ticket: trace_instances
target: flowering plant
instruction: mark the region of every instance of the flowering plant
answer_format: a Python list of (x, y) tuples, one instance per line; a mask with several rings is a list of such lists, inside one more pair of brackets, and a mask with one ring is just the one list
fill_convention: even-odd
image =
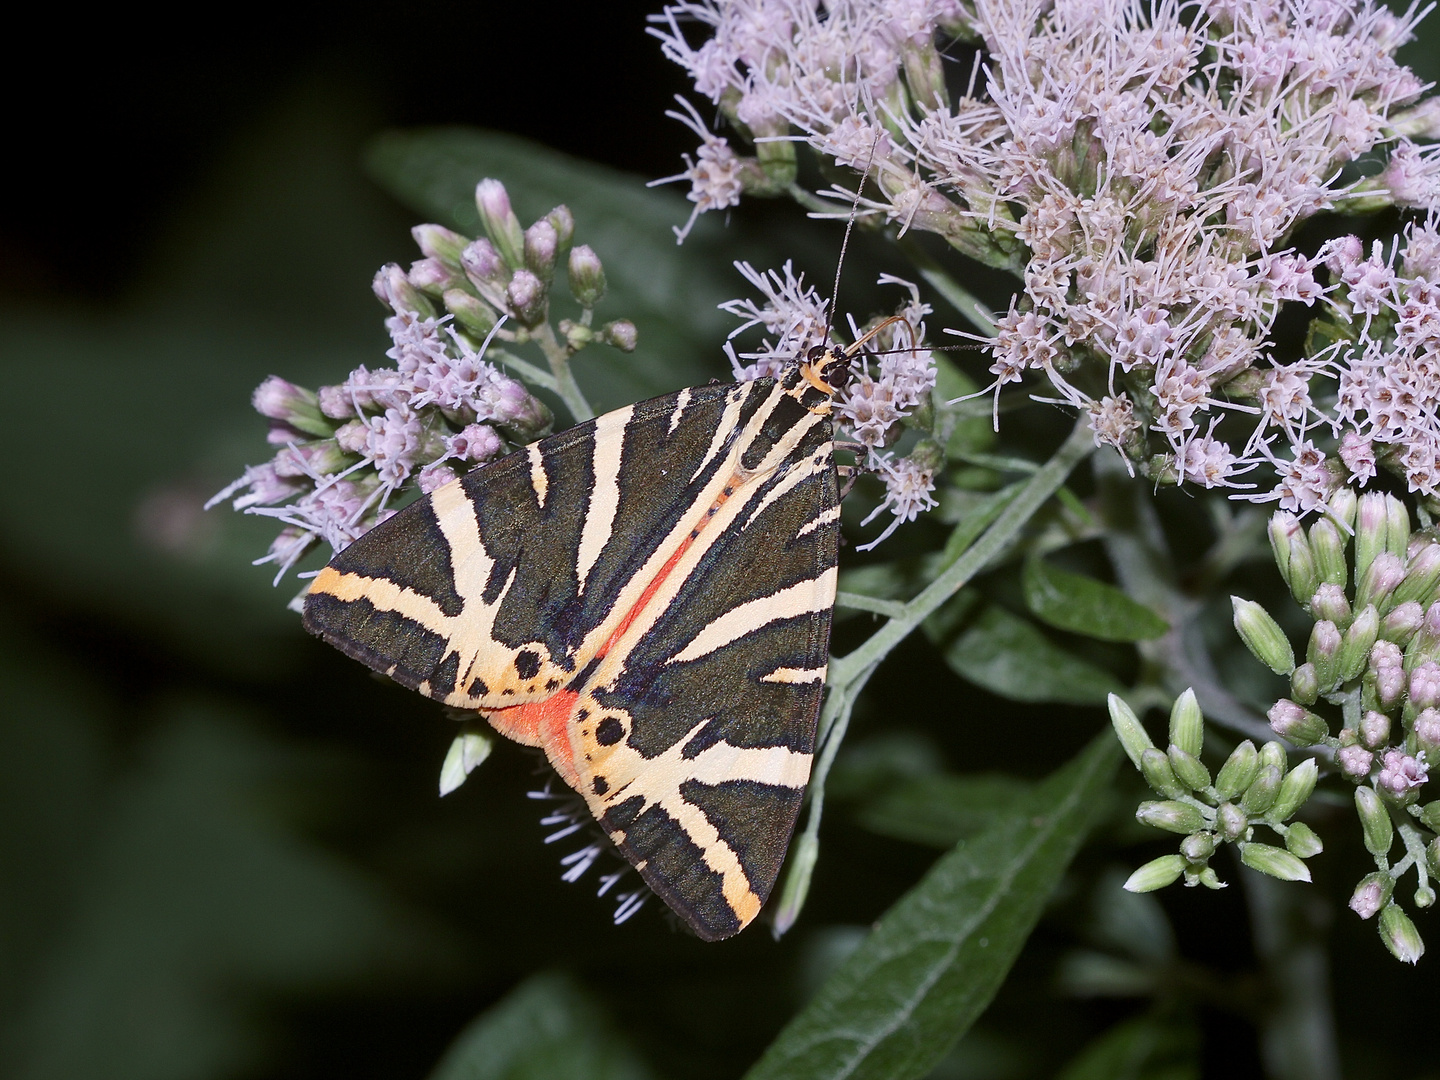
[[(667, 6), (649, 29), (695, 85), (673, 116), (701, 141), (678, 175), (693, 206), (675, 239), (692, 243), (711, 212), (741, 206), (744, 197), (790, 196), (813, 217), (851, 221), (905, 264), (877, 279), (884, 299), (851, 315), (786, 261), (774, 269), (734, 263), (753, 293), (720, 306), (740, 323), (716, 348), (737, 380), (772, 375), (819, 343), (870, 340), (835, 407), (846, 463), (860, 474), (854, 552), (880, 551), (844, 567), (837, 607), (885, 620), (867, 636), (853, 616), (837, 633), (806, 816), (770, 919), (778, 937), (797, 925), (819, 866), (826, 797), (852, 801), (875, 830), (915, 841), (942, 835), (951, 851), (888, 911), (764, 1054), (753, 1076), (924, 1075), (988, 1003), (1093, 823), (1121, 748), (1159, 798), (1139, 803), (1138, 821), (1185, 837), (1123, 881), (1137, 898), (1177, 882), (1218, 891), (1238, 873), (1262, 918), (1283, 923), (1301, 903), (1260, 876), (1303, 889), (1341, 826), (1333, 809), (1341, 792), (1371, 863), (1348, 902), (1399, 960), (1418, 962), (1424, 943), (1396, 888), (1414, 870), (1413, 909), (1430, 908), (1440, 867), (1440, 802), (1426, 801), (1431, 755), (1440, 751), (1440, 463), (1440, 166), (1436, 98), (1394, 55), (1420, 21), (1366, 1), (1140, 3), (1135, 0), (689, 0)], [(501, 181), (476, 177), (477, 238), (434, 223), (414, 230), (423, 258), (376, 275), (394, 366), (362, 369), (314, 392), (272, 377), (254, 395), (279, 451), (215, 497), (283, 525), (268, 555), (283, 575), (320, 544), (338, 552), (415, 491), (427, 492), (566, 423), (594, 415), (571, 365), (592, 344), (633, 351), (647, 332), (640, 317), (594, 323), (607, 286), (599, 255), (571, 238), (589, 225), (560, 205), (524, 228)], [(993, 694), (1020, 702), (1107, 706), (1118, 744), (1105, 734), (1042, 783), (1013, 775), (996, 788), (898, 763), (882, 743), (845, 745), (889, 654), (919, 628), (953, 671)], [(1290, 1009), (1256, 1015), (1272, 1041), (1331, 1023), (1324, 991), (1297, 985), (1283, 954), (1314, 946), (1301, 935), (1266, 952), (1272, 988)], [(1251, 503), (1275, 503), (1268, 530), (1276, 573), (1223, 612), (1245, 646), (1290, 687), (1282, 698), (1214, 640), (1215, 600), (1261, 551), (1267, 521)], [(473, 727), (454, 741), (441, 786), (454, 791), (489, 750)], [(1330, 1075), (1336, 1048), (1323, 1037), (1274, 1073)], [(1078, 952), (1063, 983), (1077, 994), (1104, 993), (1094, 954)], [(1014, 276), (1016, 288), (992, 311), (981, 298), (994, 281), (960, 276), (976, 264)], [(959, 338), (986, 352), (977, 380), (937, 342)], [(1125, 969), (1127, 985), (1164, 1000), (1157, 962)], [(1303, 618), (1271, 611), (1286, 590), (1310, 622), (1303, 663), (1290, 643)], [(1169, 739), (1161, 750), (1140, 719), (1151, 705), (1169, 708)], [(581, 877), (602, 848), (592, 843), (565, 857), (567, 882)], [(1206, 526), (1185, 533), (1176, 495), (1210, 514)], [(563, 808), (544, 818), (561, 839), (585, 824)], [(1383, 240), (1360, 214), (1409, 215)], [(562, 258), (576, 317), (556, 319)], [(1234, 871), (1211, 865), (1228, 844), (1239, 857)], [(1068, 437), (1046, 427), (1056, 415), (1074, 417)]]

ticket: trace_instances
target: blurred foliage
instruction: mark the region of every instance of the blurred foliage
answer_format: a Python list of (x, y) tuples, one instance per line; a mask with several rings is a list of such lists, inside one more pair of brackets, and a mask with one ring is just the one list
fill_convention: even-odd
[[(668, 231), (689, 213), (682, 196), (508, 137), (455, 128), (392, 134), (365, 146), (372, 124), (352, 103), (315, 83), (240, 138), (157, 247), (149, 269), (122, 302), (97, 309), (62, 300), (0, 311), (0, 348), (12, 397), (0, 447), (38, 468), (0, 504), (0, 674), (6, 697), (0, 725), (0, 1075), (22, 1078), (527, 1077), (931, 1076), (941, 1079), (1258, 1076), (1267, 964), (1251, 944), (1242, 887), (1217, 896), (1131, 897), (1118, 889), (1112, 863), (1135, 864), (1159, 849), (1108, 798), (1115, 752), (1099, 705), (1136, 667), (1131, 645), (1163, 631), (1150, 609), (1119, 601), (1081, 519), (1063, 516), (939, 612), (875, 674), (834, 771), (812, 898), (798, 926), (778, 943), (759, 925), (732, 942), (708, 946), (680, 933), (655, 904), (618, 929), (586, 883), (565, 885), (524, 791), (544, 783), (536, 756), (506, 744), (451, 798), (434, 796), (450, 725), (431, 704), (383, 685), (305, 636), (266, 572), (248, 564), (270, 541), (269, 523), (199, 505), (266, 448), (248, 392), (272, 372), (315, 386), (380, 358), (387, 344), (368, 281), (382, 262), (413, 258), (407, 227), (422, 218), (469, 226), (467, 193), (482, 174), (505, 180), (524, 219), (565, 201), (606, 264), (612, 291), (601, 312), (635, 319), (642, 346), (577, 372), (602, 407), (729, 375), (718, 345), (729, 325), (714, 305), (742, 291), (731, 258), (771, 267), (788, 257), (825, 282), (840, 237), (793, 212), (703, 220), (682, 248)], [(846, 557), (842, 590), (903, 600), (944, 570), (1015, 495), (984, 419), (958, 425), (949, 442), (961, 494), (868, 559)], [(1325, 919), (1348, 1075), (1425, 1076), (1431, 1051), (1388, 1038), (1397, 1023), (1428, 1021), (1434, 989), (1428, 967), (1397, 976), (1365, 927)], [(1180, 560), (1197, 560), (1210, 529), (1202, 511), (1174, 492), (1158, 496)], [(1058, 417), (1029, 410), (1006, 422), (1019, 446), (1055, 445)], [(875, 249), (860, 239), (843, 290), (860, 297), (875, 276)], [(875, 618), (850, 610), (837, 621), (837, 653), (863, 641)], [(1256, 596), (1274, 586), (1243, 559), (1234, 570)], [(1205, 623), (1225, 664), (1227, 608)], [(957, 368), (946, 364), (943, 393), (970, 388)], [(1335, 850), (1335, 882), (1364, 852)]]

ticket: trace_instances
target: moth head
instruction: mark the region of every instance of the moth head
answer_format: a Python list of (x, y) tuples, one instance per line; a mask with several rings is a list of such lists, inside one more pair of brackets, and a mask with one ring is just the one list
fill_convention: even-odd
[(817, 345), (808, 350), (800, 371), (807, 382), (828, 395), (832, 395), (845, 387), (851, 379), (851, 356), (849, 352), (830, 345)]

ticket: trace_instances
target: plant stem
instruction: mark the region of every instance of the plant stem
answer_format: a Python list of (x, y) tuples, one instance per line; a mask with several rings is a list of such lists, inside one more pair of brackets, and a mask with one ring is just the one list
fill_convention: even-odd
[(579, 423), (593, 418), (595, 413), (577, 384), (570, 369), (568, 349), (556, 337), (549, 323), (545, 322), (534, 333), (534, 338), (540, 346), (550, 366), (555, 382), (555, 390), (571, 413), (575, 422)]

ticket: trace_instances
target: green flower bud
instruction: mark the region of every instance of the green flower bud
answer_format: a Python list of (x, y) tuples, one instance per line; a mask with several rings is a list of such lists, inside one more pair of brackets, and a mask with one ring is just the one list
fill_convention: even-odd
[(1213, 854), (1217, 847), (1215, 833), (1202, 831), (1188, 835), (1181, 843), (1180, 850), (1185, 859), (1191, 863), (1203, 863)]
[(1247, 788), (1254, 779), (1259, 770), (1258, 753), (1252, 741), (1246, 740), (1237, 746), (1220, 770), (1215, 782), (1216, 792), (1220, 800), (1227, 801), (1236, 797)]
[(1412, 602), (1427, 604), (1434, 599), (1436, 587), (1440, 582), (1440, 543), (1426, 542), (1408, 558), (1404, 579), (1392, 595), (1392, 602), (1396, 605)]
[(1169, 732), (1171, 744), (1193, 757), (1198, 757), (1202, 749), (1204, 720), (1193, 689), (1187, 688), (1175, 701), (1171, 711)]
[(1199, 831), (1205, 827), (1204, 818), (1199, 809), (1187, 803), (1172, 800), (1142, 802), (1137, 809), (1135, 818), (1142, 823), (1174, 833), (1187, 834)]
[(1241, 862), (1255, 870), (1284, 881), (1311, 881), (1310, 871), (1299, 858), (1284, 849), (1261, 843), (1245, 843), (1240, 845)]
[(1250, 816), (1262, 816), (1274, 803), (1283, 779), (1282, 773), (1271, 764), (1261, 768), (1252, 784), (1247, 788), (1241, 800), (1241, 806)]
[(1402, 501), (1392, 496), (1386, 496), (1387, 524), (1386, 529), (1386, 549), (1401, 560), (1405, 559), (1411, 532), (1410, 520), (1407, 509)]
[(1391, 729), (1391, 721), (1389, 716), (1376, 710), (1368, 710), (1361, 717), (1358, 732), (1361, 743), (1371, 750), (1378, 749), (1388, 742)]
[(755, 145), (756, 157), (771, 187), (776, 190), (783, 190), (795, 181), (798, 170), (797, 156), (794, 144), (787, 140), (757, 142)]
[(1219, 806), (1216, 813), (1216, 823), (1219, 834), (1227, 841), (1236, 842), (1244, 838), (1249, 829), (1249, 820), (1243, 811), (1233, 803), (1227, 802)]
[(1392, 902), (1381, 911), (1378, 928), (1385, 945), (1396, 959), (1414, 965), (1424, 953), (1424, 944), (1413, 923), (1400, 907)]
[(1361, 822), (1365, 845), (1372, 855), (1379, 857), (1387, 855), (1393, 843), (1394, 831), (1388, 812), (1378, 794), (1370, 787), (1361, 785), (1355, 789), (1355, 805)]
[(606, 279), (602, 264), (593, 250), (587, 245), (580, 245), (571, 249), (568, 264), (568, 278), (571, 293), (582, 308), (594, 308), (606, 293)]
[(1384, 640), (1396, 643), (1402, 647), (1408, 644), (1422, 624), (1424, 616), (1424, 608), (1419, 602), (1409, 601), (1393, 607), (1385, 616), (1381, 623), (1380, 637)]
[(602, 342), (618, 349), (623, 352), (633, 352), (638, 342), (638, 331), (633, 322), (621, 319), (605, 323), (600, 328), (599, 337)]
[(1379, 630), (1379, 613), (1373, 605), (1366, 605), (1355, 617), (1343, 635), (1337, 666), (1339, 679), (1343, 682), (1356, 678), (1365, 668), (1371, 648), (1377, 639)]
[(461, 266), (461, 254), (471, 240), (439, 224), (423, 224), (412, 227), (412, 236), (425, 257), (436, 259), (453, 270), (459, 271)]
[(1354, 575), (1358, 582), (1368, 570), (1375, 556), (1385, 550), (1386, 542), (1387, 516), (1384, 494), (1376, 492), (1369, 492), (1359, 497), (1354, 540), (1355, 544)]
[(1262, 769), (1268, 766), (1274, 767), (1282, 773), (1288, 768), (1288, 763), (1285, 750), (1281, 743), (1274, 741), (1269, 741), (1261, 746), (1258, 755), (1259, 763)]
[(1328, 734), (1328, 725), (1323, 718), (1293, 702), (1282, 698), (1272, 706), (1267, 715), (1273, 730), (1279, 735), (1297, 746), (1308, 746), (1320, 741)]
[(1129, 705), (1116, 694), (1111, 693), (1106, 700), (1113, 728), (1127, 755), (1137, 769), (1141, 767), (1141, 756), (1146, 749), (1154, 749), (1154, 744)]
[(1177, 798), (1186, 793), (1186, 789), (1180, 782), (1174, 772), (1168, 757), (1164, 752), (1152, 747), (1142, 753), (1140, 768), (1147, 782), (1156, 792), (1172, 799)]
[(1272, 820), (1285, 821), (1302, 807), (1313, 792), (1318, 776), (1318, 765), (1314, 758), (1310, 758), (1303, 761), (1288, 773), (1284, 778), (1269, 813)]
[(1435, 891), (1427, 885), (1417, 888), (1413, 899), (1416, 906), (1422, 909), (1428, 908), (1434, 904), (1436, 897)]
[(1405, 567), (1403, 561), (1391, 552), (1384, 551), (1378, 553), (1363, 576), (1359, 580), (1356, 587), (1354, 604), (1357, 608), (1372, 604), (1387, 612), (1393, 604), (1393, 594), (1405, 578)]
[(525, 265), (548, 285), (552, 281), (558, 252), (558, 236), (554, 226), (549, 220), (542, 218), (523, 232), (523, 255)]
[(493, 327), (498, 318), (496, 312), (482, 300), (468, 292), (459, 288), (446, 290), (443, 295), (443, 302), (446, 310), (455, 316), (456, 321), (463, 330), (483, 340)]
[(1323, 851), (1323, 843), (1316, 833), (1303, 823), (1297, 821), (1288, 827), (1285, 836), (1286, 848), (1293, 854), (1302, 859), (1312, 857), (1319, 854)]
[(573, 215), (566, 205), (561, 204), (544, 217), (556, 231), (558, 248), (562, 252), (569, 248), (573, 238), (575, 223)]
[(1317, 700), (1319, 691), (1317, 674), (1313, 665), (1308, 662), (1295, 667), (1291, 674), (1291, 688), (1294, 699), (1298, 702), (1307, 705), (1312, 704)]
[(559, 332), (564, 337), (571, 352), (576, 352), (592, 343), (595, 339), (595, 331), (589, 326), (566, 319), (562, 319), (558, 325)]
[(1317, 589), (1309, 604), (1309, 611), (1314, 619), (1328, 619), (1342, 628), (1348, 625), (1352, 615), (1352, 609), (1342, 587), (1334, 584), (1322, 583)]
[(1416, 816), (1424, 825), (1432, 830), (1440, 831), (1440, 801), (1436, 801), (1419, 808)]
[(1309, 530), (1308, 536), (1321, 581), (1343, 588), (1347, 585), (1348, 567), (1345, 552), (1345, 538), (1335, 523), (1327, 518), (1320, 518)]
[(1388, 903), (1392, 894), (1394, 882), (1390, 874), (1381, 870), (1366, 875), (1356, 886), (1348, 905), (1363, 921), (1372, 917)]
[(1309, 602), (1320, 580), (1314, 557), (1303, 529), (1294, 515), (1284, 510), (1272, 515), (1268, 531), (1277, 566), (1297, 602), (1303, 605)]
[(1236, 630), (1252, 654), (1278, 674), (1284, 675), (1292, 673), (1295, 666), (1293, 649), (1278, 624), (1260, 604), (1231, 595), (1233, 620)]
[(786, 876), (772, 922), (772, 934), (777, 939), (784, 935), (794, 924), (804, 906), (818, 857), (819, 843), (815, 836), (805, 832), (791, 845)]
[(489, 756), (494, 743), (490, 736), (478, 730), (467, 730), (453, 740), (442, 764), (439, 783), (439, 792), (442, 797), (454, 791), (464, 783), (469, 774)]
[(507, 191), (500, 180), (486, 178), (477, 185), (475, 196), (480, 219), (488, 236), (511, 271), (524, 266), (524, 237), (520, 223), (511, 206)]
[(1318, 682), (1322, 692), (1329, 690), (1337, 681), (1339, 655), (1342, 643), (1342, 636), (1336, 624), (1328, 620), (1321, 620), (1315, 623), (1307, 647), (1307, 661), (1314, 666)]
[(1353, 530), (1358, 502), (1357, 493), (1352, 489), (1347, 486), (1337, 488), (1328, 499), (1328, 517), (1338, 523), (1343, 533), (1347, 534)]
[(1215, 871), (1207, 865), (1197, 876), (1196, 880), (1198, 884), (1212, 890), (1217, 890), (1225, 888), (1226, 884), (1219, 879)]
[(1142, 893), (1154, 891), (1169, 885), (1178, 879), (1185, 868), (1185, 861), (1181, 856), (1172, 854), (1155, 859), (1143, 865), (1132, 873), (1122, 886), (1125, 890), (1135, 893)]
[(326, 439), (334, 433), (336, 426), (333, 420), (323, 415), (319, 407), (318, 397), (313, 391), (276, 376), (269, 376), (252, 393), (252, 407), (263, 416), (281, 422), (302, 433)]
[(1171, 745), (1168, 750), (1168, 757), (1175, 776), (1191, 791), (1201, 791), (1208, 787), (1211, 779), (1209, 771), (1199, 759), (1187, 753), (1178, 746)]
[(1426, 848), (1426, 861), (1430, 874), (1440, 877), (1440, 835), (1430, 841)]

